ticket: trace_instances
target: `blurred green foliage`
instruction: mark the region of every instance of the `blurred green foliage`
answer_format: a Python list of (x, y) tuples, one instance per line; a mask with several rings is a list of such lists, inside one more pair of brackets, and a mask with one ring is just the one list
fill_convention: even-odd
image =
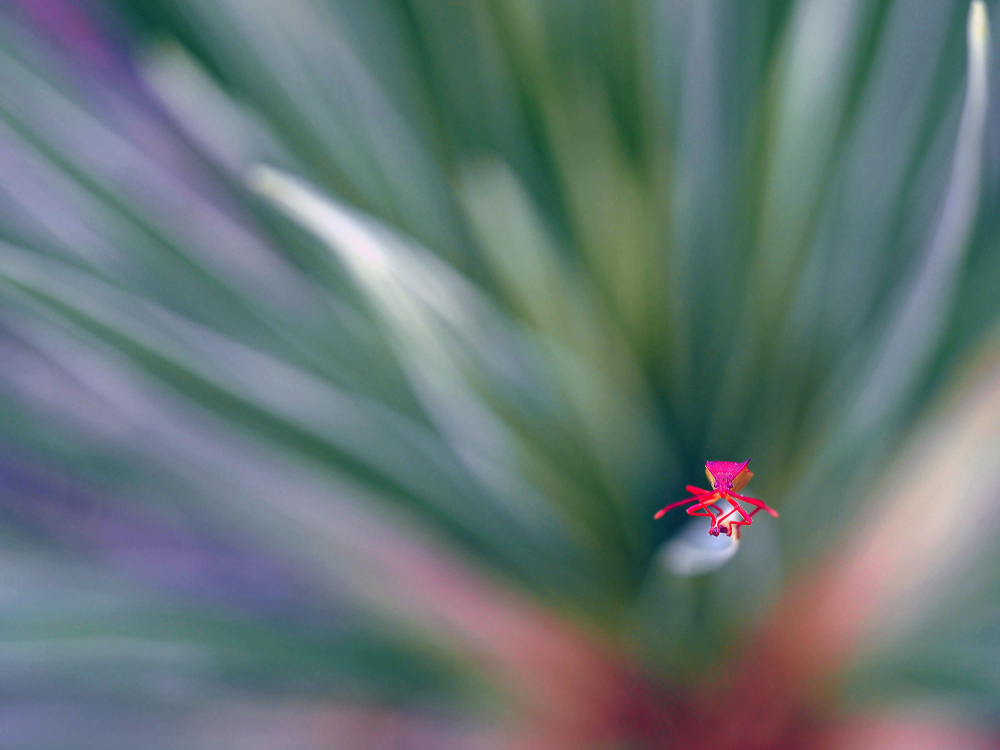
[[(418, 549), (441, 546), (456, 563), (524, 596), (635, 659), (653, 682), (680, 686), (730, 654), (794, 579), (848, 534), (892, 457), (971, 354), (986, 348), (1000, 316), (995, 117), (967, 103), (966, 5), (883, 1), (655, 2), (528, 0), (146, 0), (80, 4), (23, 1), (0, 11), (0, 434), (5, 446), (0, 668), (8, 695), (58, 708), (64, 701), (94, 701), (116, 717), (123, 702), (139, 712), (261, 694), (363, 697), (461, 715), (500, 716), (504, 686), (394, 595), (392, 570), (425, 571)], [(749, 528), (735, 562), (709, 575), (680, 579), (667, 571), (658, 552), (687, 519), (679, 512), (655, 526), (651, 514), (700, 478), (704, 461), (752, 457), (756, 474), (751, 488), (783, 513)], [(964, 630), (941, 627), (942, 657), (902, 639), (856, 686), (872, 702), (910, 691), (922, 696), (968, 677), (968, 707), (994, 705), (995, 685), (966, 666), (995, 656), (948, 656)]]

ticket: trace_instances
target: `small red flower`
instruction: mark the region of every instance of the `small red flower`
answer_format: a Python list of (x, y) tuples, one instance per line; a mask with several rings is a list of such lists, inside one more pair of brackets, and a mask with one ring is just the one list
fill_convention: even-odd
[[(721, 461), (706, 461), (706, 474), (712, 487), (711, 491), (689, 485), (685, 488), (694, 495), (668, 505), (655, 514), (654, 519), (659, 519), (670, 510), (690, 502), (692, 504), (687, 510), (688, 515), (709, 517), (713, 520), (708, 533), (714, 536), (724, 533), (729, 536), (740, 537), (740, 527), (752, 524), (752, 517), (760, 510), (764, 510), (774, 517), (778, 517), (779, 513), (760, 500), (737, 494), (752, 478), (753, 474), (747, 467), (750, 459), (742, 463)], [(712, 506), (721, 499), (727, 500), (733, 508), (724, 514), (716, 515)], [(755, 507), (749, 514), (738, 501), (744, 501)], [(737, 513), (742, 517), (727, 522), (727, 519)]]

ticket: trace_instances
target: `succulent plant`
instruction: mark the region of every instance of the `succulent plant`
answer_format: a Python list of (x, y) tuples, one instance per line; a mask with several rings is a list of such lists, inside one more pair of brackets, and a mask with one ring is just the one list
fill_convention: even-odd
[[(993, 538), (1000, 520), (1000, 231), (989, 11), (984, 5), (874, 1), (499, 0), (12, 0), (0, 15), (0, 748), (584, 748), (994, 747), (997, 740), (1000, 574)], [(727, 526), (678, 513), (652, 520), (710, 461), (754, 456), (756, 492), (781, 514)]]

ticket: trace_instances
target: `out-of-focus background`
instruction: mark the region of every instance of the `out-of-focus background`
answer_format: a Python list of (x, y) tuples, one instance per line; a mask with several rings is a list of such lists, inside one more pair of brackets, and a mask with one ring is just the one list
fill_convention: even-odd
[[(657, 748), (987, 748), (1000, 744), (1000, 447), (1000, 100), (987, 5), (909, 0), (9, 0), (0, 6), (0, 748), (347, 750)], [(653, 512), (704, 482), (703, 462), (753, 458), (750, 492), (781, 512), (757, 515), (737, 546), (678, 509), (654, 523)]]

